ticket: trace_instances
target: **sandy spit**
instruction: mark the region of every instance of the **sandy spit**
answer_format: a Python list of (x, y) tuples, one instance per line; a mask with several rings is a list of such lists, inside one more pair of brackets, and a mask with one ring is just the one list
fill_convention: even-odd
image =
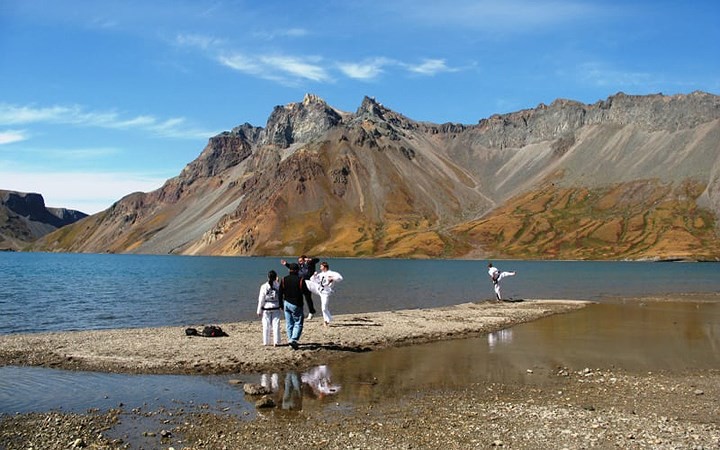
[(320, 317), (306, 322), (298, 351), (287, 346), (283, 320), (281, 324), (282, 346), (262, 346), (260, 320), (218, 324), (229, 336), (212, 338), (185, 335), (185, 328), (189, 327), (201, 329), (204, 324), (189, 324), (185, 327), (146, 328), (0, 335), (0, 365), (39, 366), (78, 370), (125, 373), (182, 374), (255, 373), (268, 370), (300, 369), (358, 353), (390, 347), (477, 336), (553, 314), (569, 312), (584, 307), (589, 302), (560, 300), (535, 300), (512, 303), (488, 301), (467, 303), (449, 307), (338, 315), (329, 327), (324, 326)]

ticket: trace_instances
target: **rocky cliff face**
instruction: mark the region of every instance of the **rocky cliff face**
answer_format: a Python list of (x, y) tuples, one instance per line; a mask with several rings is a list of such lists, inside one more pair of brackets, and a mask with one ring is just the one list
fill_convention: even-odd
[(720, 214), (720, 97), (698, 92), (687, 95), (614, 96), (591, 105), (565, 100), (509, 114), (491, 116), (475, 125), (418, 123), (366, 97), (355, 113), (339, 112), (314, 95), (307, 95), (302, 102), (276, 107), (263, 129), (245, 124), (211, 139), (198, 158), (156, 192), (131, 194), (106, 211), (87, 219), (81, 227), (67, 227), (41, 240), (36, 248), (66, 251), (254, 255), (320, 254), (324, 255), (422, 257), (489, 256), (548, 258), (685, 258), (715, 259), (720, 257), (717, 221)]
[(88, 215), (78, 211), (61, 208), (46, 208), (43, 197), (39, 194), (0, 190), (0, 250), (18, 250), (40, 237), (62, 227), (74, 223)]

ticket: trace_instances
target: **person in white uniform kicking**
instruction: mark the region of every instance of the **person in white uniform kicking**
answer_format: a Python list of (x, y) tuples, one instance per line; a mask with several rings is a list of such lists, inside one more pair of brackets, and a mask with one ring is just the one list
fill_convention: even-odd
[(513, 276), (517, 273), (514, 271), (499, 271), (499, 269), (493, 266), (491, 262), (488, 265), (488, 274), (493, 282), (493, 286), (496, 297), (498, 301), (502, 300), (500, 285), (500, 280), (509, 276)]
[(321, 302), (321, 309), (325, 325), (328, 326), (332, 320), (332, 316), (329, 310), (328, 305), (330, 296), (333, 294), (335, 285), (344, 279), (340, 273), (330, 270), (327, 262), (323, 261), (320, 265), (320, 272), (315, 273), (309, 280), (306, 280), (306, 287), (312, 292), (320, 296)]

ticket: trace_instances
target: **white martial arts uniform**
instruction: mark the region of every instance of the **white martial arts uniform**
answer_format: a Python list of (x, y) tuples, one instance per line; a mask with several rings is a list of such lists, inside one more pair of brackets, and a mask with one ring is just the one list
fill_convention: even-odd
[(506, 271), (500, 272), (497, 268), (493, 266), (488, 269), (488, 274), (492, 281), (497, 300), (502, 300), (500, 288), (500, 280), (506, 277), (515, 275), (515, 271)]
[(329, 298), (334, 292), (334, 286), (344, 279), (340, 273), (331, 270), (316, 272), (309, 280), (306, 280), (306, 287), (312, 292), (320, 296), (321, 302), (321, 308), (324, 320), (327, 325), (332, 321), (332, 316), (328, 308)]
[(270, 345), (270, 334), (272, 329), (273, 345), (280, 345), (280, 321), (282, 314), (280, 307), (279, 296), (279, 283), (277, 280), (273, 282), (274, 289), (271, 289), (268, 282), (263, 283), (260, 288), (258, 300), (257, 314), (261, 316), (263, 339), (263, 345)]

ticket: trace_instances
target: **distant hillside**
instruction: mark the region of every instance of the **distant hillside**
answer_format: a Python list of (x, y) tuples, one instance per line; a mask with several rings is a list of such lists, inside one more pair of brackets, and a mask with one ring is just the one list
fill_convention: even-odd
[(490, 116), (474, 125), (418, 123), (366, 97), (355, 113), (339, 111), (313, 95), (273, 110), (264, 128), (245, 124), (211, 138), (199, 157), (157, 191), (131, 194), (77, 226), (65, 227), (39, 240), (34, 249), (54, 251), (160, 253), (225, 255), (290, 255), (304, 253), (330, 256), (571, 258), (592, 259), (719, 259), (720, 175), (720, 96), (697, 92), (686, 95), (614, 96), (590, 105), (564, 99), (515, 113)]
[(75, 222), (88, 215), (78, 211), (61, 208), (46, 208), (43, 197), (39, 194), (0, 190), (0, 250), (19, 250), (25, 247), (31, 242), (57, 229)]

